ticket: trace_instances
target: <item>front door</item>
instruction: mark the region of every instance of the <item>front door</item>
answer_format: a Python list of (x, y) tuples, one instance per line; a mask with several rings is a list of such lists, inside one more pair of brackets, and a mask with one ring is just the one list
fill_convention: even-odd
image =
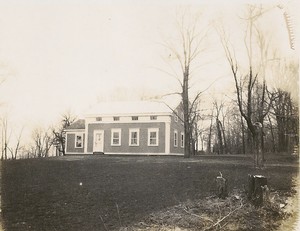
[(93, 151), (94, 152), (103, 152), (104, 150), (104, 131), (102, 130), (95, 130), (94, 133)]

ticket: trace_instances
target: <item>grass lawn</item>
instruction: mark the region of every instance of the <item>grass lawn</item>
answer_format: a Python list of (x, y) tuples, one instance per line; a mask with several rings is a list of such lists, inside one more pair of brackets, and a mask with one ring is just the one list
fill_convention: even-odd
[(81, 230), (118, 230), (121, 226), (126, 227), (142, 220), (150, 214), (158, 212), (187, 201), (203, 199), (215, 194), (215, 179), (220, 170), (229, 181), (229, 191), (236, 189), (243, 189), (247, 182), (247, 174), (262, 174), (268, 178), (268, 184), (271, 191), (279, 191), (283, 193), (289, 193), (293, 184), (291, 179), (298, 174), (298, 165), (295, 159), (288, 157), (277, 158), (267, 162), (268, 166), (263, 170), (253, 169), (251, 159), (243, 156), (227, 157), (216, 156), (212, 157), (194, 157), (186, 160), (182, 157), (96, 156), (65, 157), (41, 159), (32, 159), (12, 161), (6, 161), (2, 163), (2, 217), (5, 230)]

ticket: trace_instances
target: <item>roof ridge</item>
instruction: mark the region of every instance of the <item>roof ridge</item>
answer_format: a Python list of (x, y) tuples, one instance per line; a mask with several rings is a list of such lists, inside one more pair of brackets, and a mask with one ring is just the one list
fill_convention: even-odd
[(138, 101), (122, 101), (104, 102), (100, 102), (96, 104), (87, 111), (86, 115), (103, 115), (124, 114), (143, 114), (164, 113), (172, 113), (172, 111), (168, 105), (164, 102), (155, 100), (156, 101), (150, 100), (142, 100)]

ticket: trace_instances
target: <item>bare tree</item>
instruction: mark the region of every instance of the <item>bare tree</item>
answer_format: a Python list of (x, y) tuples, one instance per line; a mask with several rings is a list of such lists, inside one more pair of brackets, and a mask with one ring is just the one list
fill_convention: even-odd
[[(245, 137), (244, 133), (243, 119), (240, 114), (236, 104), (234, 103), (224, 106), (221, 109), (222, 118), (219, 119), (222, 125), (222, 129), (220, 129), (220, 132), (222, 132), (222, 137), (224, 149), (224, 153), (233, 153), (237, 154), (244, 153), (245, 147)], [(225, 109), (226, 107), (226, 110), (223, 114), (223, 109)]]
[(21, 140), (23, 132), (24, 127), (23, 126), (18, 134), (17, 136), (16, 134), (16, 143), (14, 147), (10, 147), (9, 149), (11, 153), (12, 159), (17, 159), (18, 157), (19, 151), (22, 147), (21, 144)]
[(278, 89), (276, 92), (276, 96), (275, 100), (272, 104), (272, 107), (277, 127), (277, 143), (279, 152), (286, 152), (290, 150), (291, 146), (295, 144), (295, 140), (297, 142), (299, 124), (298, 123), (298, 110), (291, 98), (291, 93)]
[(207, 153), (211, 153), (212, 145), (212, 134), (213, 126), (214, 110), (212, 109), (210, 117), (210, 124), (208, 132), (207, 141)]
[(164, 72), (176, 78), (180, 86), (180, 92), (173, 93), (180, 95), (182, 100), (183, 114), (184, 131), (185, 135), (184, 154), (185, 157), (190, 157), (192, 150), (193, 145), (192, 138), (194, 123), (196, 116), (194, 112), (199, 98), (202, 92), (198, 92), (192, 100), (190, 97), (190, 82), (193, 70), (195, 70), (196, 59), (203, 53), (205, 44), (204, 41), (206, 37), (207, 33), (207, 29), (203, 29), (199, 31), (197, 27), (200, 20), (200, 15), (194, 15), (187, 11), (180, 15), (177, 19), (177, 27), (179, 35), (180, 45), (175, 47), (172, 43), (168, 42), (163, 45), (170, 51), (169, 58), (176, 60), (180, 67), (180, 74), (170, 65), (172, 73)]
[(48, 157), (49, 155), (49, 151), (51, 147), (53, 144), (53, 139), (49, 133), (49, 131), (41, 128), (40, 126), (39, 128), (37, 128), (33, 131), (32, 136), (34, 143), (35, 150), (35, 155), (38, 157)]
[(229, 63), (234, 80), (238, 107), (241, 115), (246, 123), (255, 147), (254, 155), (255, 165), (259, 166), (263, 165), (264, 160), (263, 149), (263, 145), (264, 141), (263, 134), (264, 119), (268, 113), (271, 105), (270, 103), (273, 99), (273, 96), (269, 98), (267, 96), (267, 87), (265, 77), (265, 72), (269, 55), (268, 53), (269, 49), (269, 42), (266, 37), (259, 28), (258, 23), (257, 22), (264, 12), (262, 8), (250, 4), (247, 9), (247, 17), (244, 19), (246, 23), (246, 31), (244, 39), (245, 50), (246, 52), (248, 70), (245, 72), (241, 66), (241, 61), (237, 59), (235, 51), (225, 34), (224, 30), (219, 30), (222, 45), (224, 49), (228, 63)]
[(64, 130), (69, 126), (76, 120), (76, 116), (72, 115), (73, 114), (69, 111), (68, 111), (62, 115), (62, 119), (60, 123), (57, 128), (52, 128), (53, 138), (53, 142), (55, 145), (57, 150), (57, 154), (60, 155), (65, 155), (65, 132)]
[(200, 103), (200, 97), (199, 99), (200, 93), (199, 95), (198, 93), (197, 98), (194, 99), (193, 103), (190, 107), (189, 114), (190, 120), (189, 118), (190, 134), (190, 150), (191, 154), (195, 155), (198, 150), (198, 143), (199, 135), (198, 123), (201, 119), (200, 110), (199, 111)]
[(220, 154), (224, 154), (225, 152), (224, 145), (225, 147), (225, 137), (224, 128), (223, 130), (224, 123), (222, 123), (220, 119), (220, 115), (224, 105), (224, 102), (221, 102), (219, 105), (217, 101), (218, 100), (214, 100), (213, 104), (215, 108), (216, 113), (215, 118), (216, 116), (216, 123), (217, 135), (218, 153)]
[(7, 116), (6, 116), (2, 118), (2, 149), (1, 160), (5, 159), (6, 160), (8, 158), (9, 144), (11, 136), (11, 131), (8, 131), (8, 120)]
[(26, 159), (33, 158), (37, 158), (36, 148), (35, 145), (31, 144), (27, 144), (24, 148), (24, 158), (28, 158)]

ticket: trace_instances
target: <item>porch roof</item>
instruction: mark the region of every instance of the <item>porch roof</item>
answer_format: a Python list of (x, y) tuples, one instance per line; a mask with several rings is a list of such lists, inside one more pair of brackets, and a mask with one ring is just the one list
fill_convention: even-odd
[(80, 119), (76, 121), (66, 128), (65, 130), (70, 130), (81, 129), (85, 129), (85, 121), (84, 119)]

